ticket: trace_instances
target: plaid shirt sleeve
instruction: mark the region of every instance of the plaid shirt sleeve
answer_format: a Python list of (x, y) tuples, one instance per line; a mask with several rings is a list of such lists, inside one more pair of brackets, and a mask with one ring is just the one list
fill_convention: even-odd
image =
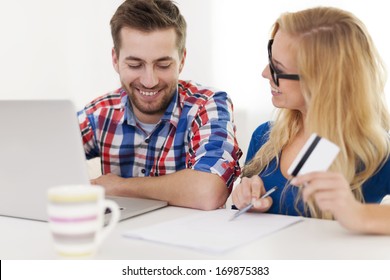
[(77, 115), (78, 115), (79, 123), (82, 137), (83, 147), (84, 145), (85, 154), (87, 159), (91, 159), (99, 156), (99, 151), (97, 143), (96, 145), (96, 140), (94, 136), (94, 132), (92, 128), (92, 125), (89, 119), (85, 110), (80, 110), (82, 111), (79, 111)]
[(85, 108), (77, 113), (85, 154), (87, 159), (90, 159), (101, 156), (101, 152), (99, 143), (102, 142), (101, 135), (106, 135), (106, 132), (102, 126), (97, 120), (100, 120), (104, 124), (114, 121), (122, 116), (123, 109), (122, 111), (121, 101), (123, 93), (120, 92), (120, 88), (110, 93), (97, 98), (85, 106)]
[(199, 98), (205, 102), (193, 107), (197, 111), (192, 115), (194, 116), (189, 135), (190, 140), (189, 145), (189, 152), (186, 159), (187, 167), (196, 170), (208, 172), (219, 175), (225, 181), (230, 191), (234, 182), (240, 174), (239, 160), (242, 154), (237, 142), (236, 135), (236, 129), (233, 120), (233, 107), (232, 102), (228, 95), (224, 92), (213, 92), (209, 90), (202, 91), (204, 99)]

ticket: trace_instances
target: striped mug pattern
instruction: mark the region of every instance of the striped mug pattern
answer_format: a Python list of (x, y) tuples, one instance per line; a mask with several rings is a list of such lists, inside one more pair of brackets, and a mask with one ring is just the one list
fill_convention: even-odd
[[(49, 225), (52, 235), (56, 251), (61, 255), (74, 257), (94, 254), (101, 243), (112, 230), (119, 220), (119, 207), (114, 201), (106, 200), (104, 196), (104, 188), (100, 186), (78, 185), (67, 185), (61, 186), (53, 187), (48, 190), (48, 211)], [(107, 226), (104, 226), (104, 214), (107, 207), (111, 212), (111, 218)]]

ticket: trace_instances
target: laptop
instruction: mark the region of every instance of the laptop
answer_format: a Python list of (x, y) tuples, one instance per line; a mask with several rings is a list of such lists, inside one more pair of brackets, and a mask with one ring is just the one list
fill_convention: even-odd
[[(0, 100), (0, 215), (43, 221), (47, 221), (47, 189), (53, 186), (68, 184), (89, 184), (88, 171), (75, 108), (72, 102), (68, 100)], [(145, 213), (166, 206), (168, 202), (148, 199), (116, 197), (111, 196), (107, 197), (117, 202), (121, 210), (121, 220)]]

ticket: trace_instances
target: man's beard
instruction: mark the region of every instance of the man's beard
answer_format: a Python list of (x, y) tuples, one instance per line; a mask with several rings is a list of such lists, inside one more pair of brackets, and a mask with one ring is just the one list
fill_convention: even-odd
[[(142, 113), (148, 115), (154, 115), (159, 114), (163, 115), (168, 107), (174, 95), (176, 87), (162, 88), (163, 92), (159, 92), (162, 96), (158, 100), (154, 100), (150, 102), (141, 101), (138, 95), (139, 95), (138, 90), (133, 90), (133, 87), (129, 86), (125, 86), (122, 82), (122, 86), (126, 91), (129, 97), (132, 106)], [(139, 86), (135, 88), (140, 88)]]

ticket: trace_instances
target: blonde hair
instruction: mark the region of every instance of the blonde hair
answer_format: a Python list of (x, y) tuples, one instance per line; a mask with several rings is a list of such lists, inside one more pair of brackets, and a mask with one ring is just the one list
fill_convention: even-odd
[[(330, 140), (338, 145), (342, 151), (330, 169), (342, 173), (348, 181), (355, 196), (359, 201), (364, 201), (361, 188), (363, 183), (372, 176), (389, 156), (389, 114), (385, 103), (384, 87), (386, 79), (386, 71), (380, 57), (364, 24), (351, 13), (336, 8), (324, 7), (318, 7), (297, 12), (282, 14), (273, 27), (272, 38), (279, 29), (293, 38), (296, 45), (296, 62), (299, 70), (301, 91), (306, 102), (308, 111), (305, 120), (299, 111), (286, 109), (279, 109), (270, 131), (268, 140), (244, 168), (243, 176), (250, 176), (260, 173), (274, 157), (279, 162), (280, 153), (285, 146), (289, 144), (302, 129), (304, 124), (307, 131), (316, 133)], [(308, 204), (308, 209), (312, 217), (325, 218), (332, 218), (328, 213), (323, 213), (313, 204)], [(302, 199), (299, 195), (297, 200)]]

